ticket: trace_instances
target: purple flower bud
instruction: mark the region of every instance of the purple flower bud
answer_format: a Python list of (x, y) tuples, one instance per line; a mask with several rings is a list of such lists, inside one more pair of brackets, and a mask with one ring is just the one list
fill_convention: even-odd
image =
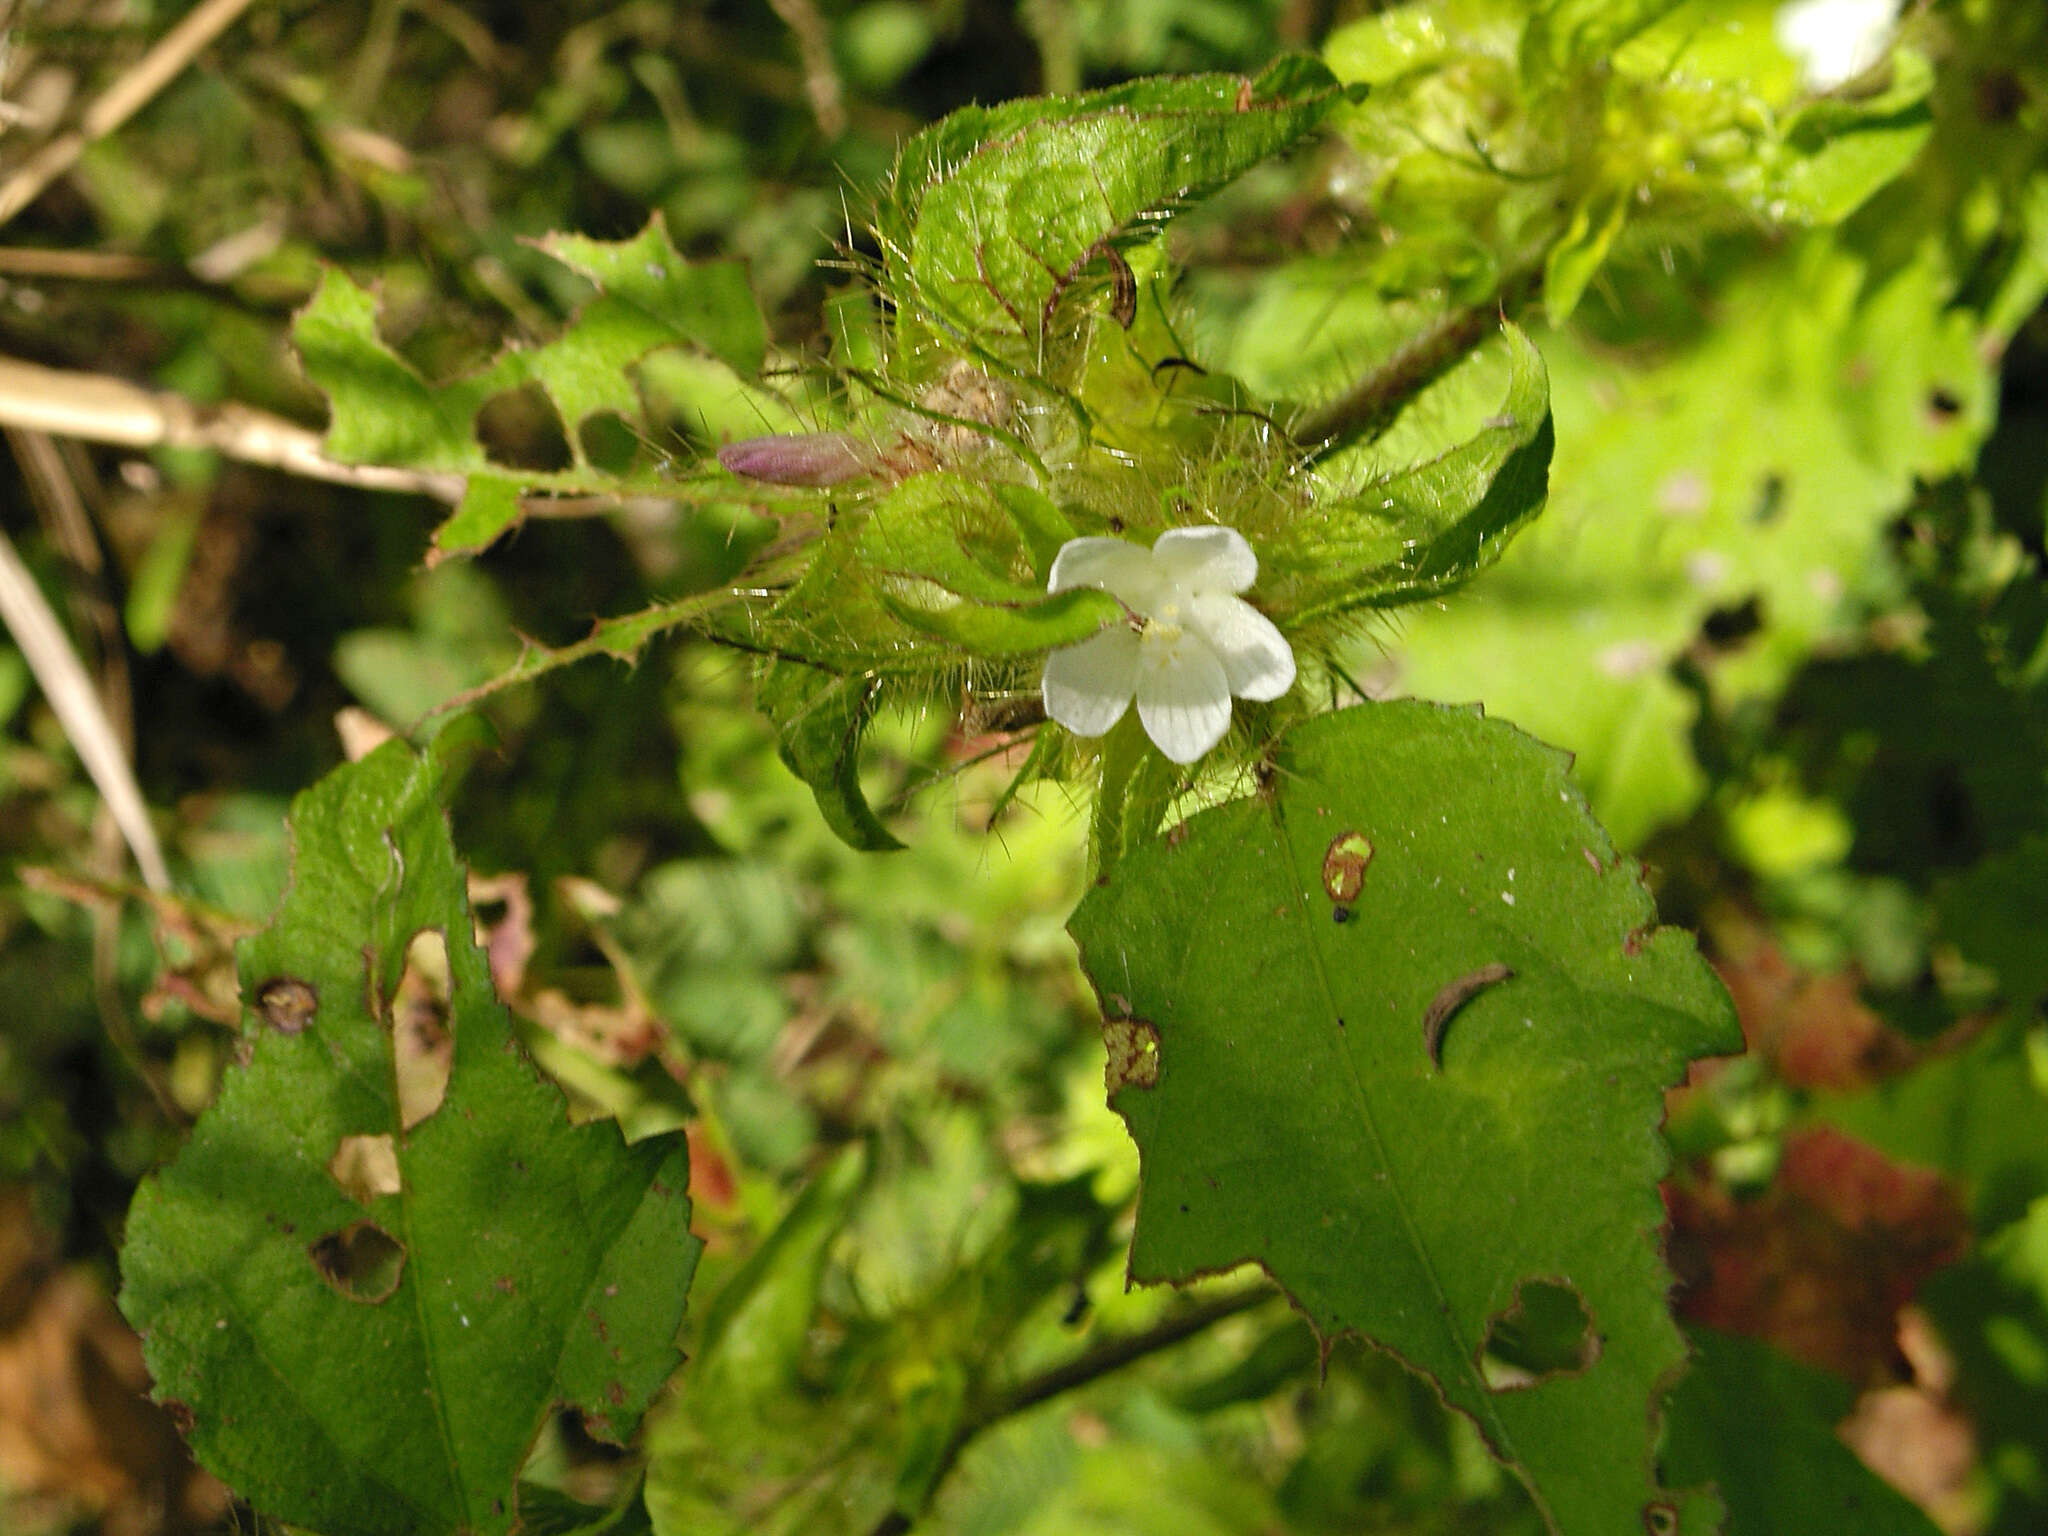
[(845, 433), (820, 433), (812, 434), (776, 434), (729, 443), (717, 450), (718, 463), (737, 476), (778, 485), (816, 487), (835, 485), (870, 472), (858, 440)]

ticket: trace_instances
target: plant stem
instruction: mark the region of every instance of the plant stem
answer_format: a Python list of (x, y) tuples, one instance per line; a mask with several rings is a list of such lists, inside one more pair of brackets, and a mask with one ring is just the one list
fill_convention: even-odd
[[(984, 1432), (1007, 1419), (1200, 1334), (1216, 1324), (1274, 1299), (1275, 1292), (1262, 1285), (1212, 1300), (1168, 1318), (1142, 1332), (1104, 1339), (1072, 1360), (985, 1397), (968, 1408), (938, 1458), (928, 1486), (936, 1490), (970, 1444)], [(874, 1526), (869, 1536), (900, 1536), (911, 1529), (916, 1517), (894, 1509)]]

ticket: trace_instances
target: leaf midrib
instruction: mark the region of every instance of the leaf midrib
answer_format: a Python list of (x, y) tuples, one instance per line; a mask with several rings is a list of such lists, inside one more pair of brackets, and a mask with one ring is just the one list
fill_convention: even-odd
[[(1487, 1434), (1505, 1462), (1519, 1469), (1526, 1468), (1506, 1424), (1492, 1408), (1491, 1395), (1479, 1376), (1453, 1304), (1411, 1210), (1402, 1179), (1378, 1125), (1372, 1100), (1347, 1042), (1342, 1042), (1341, 1054), (1361, 1119), (1380, 1167), (1386, 1171), (1388, 1189), (1413, 1252), (1419, 1257), (1439, 1318), (1454, 1343), (1462, 1377), (1477, 1402), (1484, 1405), (1483, 1417)], [(1310, 937), (1315, 932), (1305, 890), (1295, 875), (1294, 851), (1287, 835), (1285, 815), (1277, 800), (1268, 801), (1266, 822), (1273, 834), (1282, 869), (1287, 873), (1290, 899), (1300, 922), (1300, 945), (1307, 952), (1318, 989), (1324, 1000), (1326, 1020), (1336, 1020), (1340, 1012), (1322, 952)], [(1550, 1531), (1558, 1529), (1545, 1495), (1530, 1482), (1524, 1469), (1523, 1481)]]

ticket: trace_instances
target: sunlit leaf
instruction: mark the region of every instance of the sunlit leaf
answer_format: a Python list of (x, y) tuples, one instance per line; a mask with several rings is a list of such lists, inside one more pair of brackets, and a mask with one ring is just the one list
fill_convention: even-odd
[(1155, 231), (1178, 210), (1309, 134), (1343, 95), (1331, 76), (1313, 60), (1289, 57), (1254, 80), (1229, 75), (1147, 80), (1088, 95), (966, 109), (914, 139), (902, 153), (885, 206), (885, 235), (899, 243), (904, 276), (922, 305), (968, 333), (1005, 333), (1034, 344), (1044, 336), (1060, 298), (1096, 264), (1108, 276), (1106, 253)]
[[(1175, 1281), (1250, 1261), (1268, 1268), (1326, 1337), (1356, 1331), (1428, 1375), (1528, 1485), (1554, 1530), (1580, 1536), (1643, 1528), (1646, 1510), (1665, 1499), (1649, 1469), (1658, 1400), (1684, 1353), (1663, 1301), (1669, 1282), (1658, 1251), (1661, 1094), (1693, 1056), (1740, 1048), (1727, 998), (1683, 934), (1655, 927), (1650, 900), (1568, 785), (1563, 756), (1473, 712), (1407, 703), (1358, 707), (1299, 727), (1276, 747), (1269, 787), (1257, 797), (1196, 815), (1169, 839), (1131, 851), (1070, 921), (1113, 1031), (1157, 1039), (1156, 1063), (1131, 1066), (1115, 1099), (1145, 1159), (1132, 1276)], [(1511, 1389), (1488, 1376), (1488, 1333), (1515, 1316), (1530, 1281), (1568, 1289), (1590, 1320), (1577, 1366)]]

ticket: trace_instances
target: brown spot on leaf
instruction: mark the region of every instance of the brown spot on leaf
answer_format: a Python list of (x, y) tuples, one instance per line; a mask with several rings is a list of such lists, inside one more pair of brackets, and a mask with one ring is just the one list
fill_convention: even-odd
[(1150, 1022), (1133, 1018), (1108, 1018), (1103, 1021), (1103, 1032), (1106, 1049), (1105, 1086), (1107, 1094), (1112, 1097), (1127, 1086), (1150, 1088), (1157, 1084), (1159, 1071), (1159, 1040), (1156, 1028)]
[(415, 933), (407, 944), (405, 969), (389, 1001), (401, 1126), (408, 1131), (432, 1115), (443, 1103), (452, 1064), (453, 1042), (448, 1029), (452, 1000), (452, 982), (446, 938), (438, 930), (426, 929)]
[(312, 1020), (317, 1009), (317, 993), (308, 983), (292, 977), (278, 977), (263, 983), (255, 993), (256, 1007), (269, 1025), (283, 1033), (294, 1035), (303, 1031)]
[(347, 1136), (340, 1138), (327, 1170), (344, 1193), (355, 1203), (368, 1207), (376, 1197), (398, 1194), (402, 1187), (394, 1140), (389, 1134)]
[(1322, 865), (1322, 878), (1325, 892), (1334, 903), (1348, 904), (1356, 900), (1362, 888), (1367, 869), (1374, 855), (1373, 845), (1362, 833), (1347, 830), (1329, 843)]
[(1438, 992), (1426, 1009), (1423, 1018), (1423, 1033), (1426, 1050), (1433, 1066), (1441, 1070), (1442, 1036), (1451, 1018), (1473, 997), (1488, 987), (1512, 978), (1515, 973), (1506, 965), (1497, 962), (1482, 967), (1448, 983)]
[(1677, 1536), (1679, 1516), (1676, 1507), (1667, 1502), (1658, 1501), (1645, 1506), (1643, 1512), (1643, 1527), (1648, 1536)]
[(323, 1279), (340, 1294), (350, 1300), (372, 1305), (384, 1302), (398, 1289), (407, 1255), (404, 1247), (370, 1220), (360, 1220), (337, 1232), (326, 1235), (308, 1246), (308, 1257)]

